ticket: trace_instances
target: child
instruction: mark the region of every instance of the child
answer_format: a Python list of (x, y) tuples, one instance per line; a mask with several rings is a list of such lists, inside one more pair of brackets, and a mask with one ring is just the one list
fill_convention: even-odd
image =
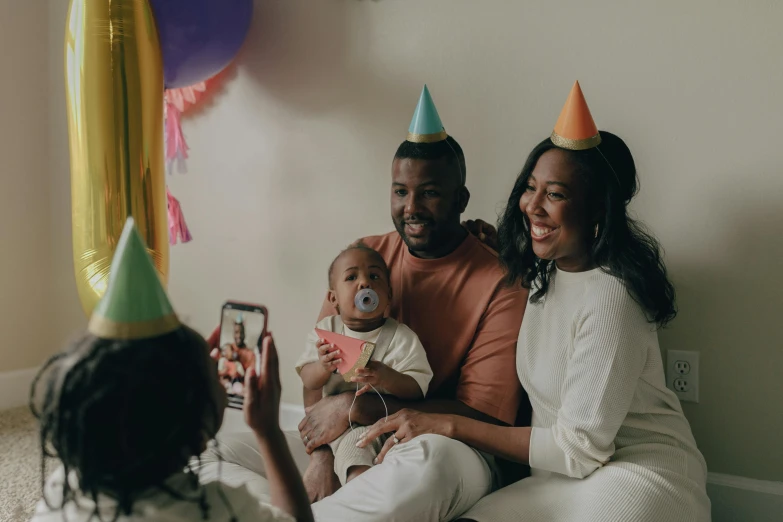
[(86, 333), (63, 352), (52, 357), (38, 374), (31, 390), (31, 406), (40, 422), (40, 444), (42, 459), (56, 457), (61, 465), (45, 482), (32, 522), (85, 522), (107, 520), (122, 522), (145, 520), (229, 522), (312, 522), (312, 516), (305, 490), (278, 423), (280, 389), (276, 351), (270, 335), (264, 339), (260, 372), (248, 371), (244, 418), (257, 437), (259, 454), (265, 463), (273, 507), (260, 503), (245, 486), (205, 480), (201, 485), (195, 461), (221, 428), (227, 401), (203, 337), (180, 322), (168, 299), (140, 235), (129, 218), (114, 254), (107, 291), (92, 313)]
[[(233, 393), (234, 384), (238, 382), (240, 383), (244, 380), (245, 370), (244, 366), (238, 361), (238, 355), (231, 344), (227, 344), (223, 346), (221, 356), (218, 360), (218, 375), (229, 393)], [(241, 385), (238, 393), (242, 392)]]
[(233, 332), (234, 342), (232, 347), (235, 353), (235, 358), (243, 367), (246, 371), (254, 361), (253, 350), (245, 343), (245, 326), (242, 314), (240, 312), (236, 319), (233, 328)]
[(212, 350), (211, 355), (216, 361), (220, 360), (226, 346), (230, 348), (234, 355), (230, 360), (239, 361), (244, 370), (248, 369), (254, 360), (253, 350), (245, 344), (245, 326), (241, 312), (236, 318), (233, 325), (233, 343), (227, 343), (221, 350), (216, 347)]
[[(384, 316), (392, 296), (387, 265), (378, 252), (360, 243), (343, 250), (332, 263), (329, 269), (329, 300), (338, 309), (339, 315), (328, 317), (317, 323), (316, 328), (333, 332), (376, 344), (372, 357), (361, 377), (354, 376), (351, 382), (345, 382), (342, 376), (334, 372), (341, 361), (339, 351), (333, 345), (325, 344), (314, 330), (309, 336), (306, 348), (296, 367), (305, 387), (312, 390), (323, 389), (324, 396), (356, 391), (357, 396), (374, 388), (380, 393), (394, 396), (403, 400), (418, 400), (425, 397), (432, 374), (423, 346), (417, 336), (410, 328)], [(365, 428), (353, 426), (330, 444), (335, 457), (335, 472), (343, 485), (371, 467), (385, 440), (379, 439), (364, 448), (357, 448), (356, 444)], [(370, 307), (360, 299), (369, 295)], [(366, 383), (359, 390), (358, 381)]]

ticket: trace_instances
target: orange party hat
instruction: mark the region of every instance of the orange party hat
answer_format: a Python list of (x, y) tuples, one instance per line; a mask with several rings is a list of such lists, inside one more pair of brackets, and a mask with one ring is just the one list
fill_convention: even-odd
[(601, 138), (586, 102), (578, 81), (573, 86), (559, 117), (550, 140), (558, 147), (571, 150), (585, 150), (595, 147), (601, 143)]

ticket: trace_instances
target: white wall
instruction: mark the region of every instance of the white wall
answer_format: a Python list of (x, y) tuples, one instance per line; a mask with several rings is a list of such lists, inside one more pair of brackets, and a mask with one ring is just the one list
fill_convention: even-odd
[[(642, 191), (632, 207), (662, 240), (678, 291), (681, 316), (662, 336), (662, 348), (701, 350), (701, 403), (685, 408), (711, 470), (769, 480), (783, 480), (783, 453), (780, 449), (783, 348), (776, 317), (783, 308), (783, 278), (780, 273), (783, 178), (783, 158), (780, 89), (783, 82), (782, 4), (767, 0), (746, 3), (702, 0), (646, 2), (515, 2), (496, 0), (259, 0), (251, 34), (232, 78), (209, 106), (183, 123), (191, 149), (188, 174), (171, 177), (170, 188), (180, 200), (195, 240), (172, 248), (170, 289), (180, 314), (206, 334), (217, 324), (220, 306), (227, 298), (260, 302), (271, 308), (270, 328), (276, 335), (284, 369), (284, 400), (300, 401), (299, 385), (292, 368), (325, 291), (327, 265), (339, 249), (358, 236), (391, 230), (388, 206), (390, 156), (404, 136), (422, 84), (427, 81), (447, 130), (461, 142), (467, 155), (469, 188), (474, 193), (466, 216), (493, 220), (530, 148), (550, 132), (574, 79), (579, 79), (599, 127), (617, 132), (627, 140), (638, 162)], [(60, 44), (52, 43), (51, 217), (56, 296), (59, 334), (68, 335), (81, 320), (70, 269), (67, 159)], [(59, 39), (66, 8), (53, 0), (49, 11), (55, 40)]]
[(50, 295), (51, 277), (49, 266), (51, 249), (49, 227), (51, 211), (49, 204), (47, 151), (48, 114), (47, 91), (48, 86), (47, 53), (47, 7), (45, 3), (1, 1), (0, 6), (0, 119), (0, 241), (2, 248), (0, 258), (0, 329), (3, 333), (3, 342), (0, 346), (0, 373), (23, 369), (36, 365), (52, 351), (51, 325), (54, 317)]
[(48, 97), (50, 109), (48, 119), (48, 168), (49, 206), (51, 213), (49, 224), (49, 239), (52, 252), (48, 267), (52, 276), (51, 292), (54, 309), (52, 328), (59, 348), (77, 335), (86, 325), (86, 320), (80, 304), (75, 285), (72, 249), (71, 223), (70, 166), (64, 72), (64, 39), (69, 0), (48, 0), (48, 61), (44, 62), (48, 69)]

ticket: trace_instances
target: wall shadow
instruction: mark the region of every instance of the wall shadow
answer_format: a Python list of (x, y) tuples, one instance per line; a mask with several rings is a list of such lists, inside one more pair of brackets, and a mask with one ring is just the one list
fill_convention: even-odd
[(424, 78), (416, 84), (392, 77), (379, 78), (358, 53), (367, 46), (361, 41), (368, 33), (360, 31), (364, 9), (372, 8), (375, 1), (346, 0), (256, 0), (253, 22), (247, 39), (238, 59), (238, 63), (245, 73), (256, 82), (259, 88), (295, 112), (310, 115), (337, 111), (350, 114), (351, 118), (373, 122), (382, 125), (395, 121), (395, 117), (402, 110), (408, 119), (415, 106), (421, 86), (428, 79)]
[[(783, 396), (783, 380), (779, 377), (783, 364), (783, 335), (779, 327), (783, 310), (783, 278), (781, 274), (783, 210), (760, 206), (752, 207), (729, 207), (722, 215), (723, 221), (714, 225), (724, 232), (724, 244), (701, 263), (674, 263), (668, 266), (677, 291), (679, 315), (670, 327), (659, 332), (664, 361), (668, 349), (700, 351), (700, 404), (683, 403), (683, 407), (692, 425), (695, 437), (709, 464), (713, 455), (727, 468), (710, 470), (771, 480), (783, 480), (783, 454), (776, 449), (778, 434), (783, 427), (783, 416), (775, 399)], [(756, 468), (758, 462), (770, 462), (765, 472)], [(712, 437), (716, 425), (723, 431), (720, 437)], [(754, 445), (743, 444), (743, 440), (754, 440)]]

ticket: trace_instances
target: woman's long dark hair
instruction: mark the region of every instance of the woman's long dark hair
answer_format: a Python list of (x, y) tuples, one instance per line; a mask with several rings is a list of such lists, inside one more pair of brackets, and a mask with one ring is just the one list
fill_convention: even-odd
[[(638, 190), (636, 167), (630, 151), (622, 139), (612, 133), (600, 131), (602, 143), (596, 148), (580, 151), (565, 151), (576, 164), (588, 187), (587, 201), (590, 212), (599, 212), (603, 219), (598, 223), (598, 236), (592, 245), (592, 260), (600, 268), (623, 281), (630, 294), (646, 311), (651, 321), (663, 327), (676, 317), (675, 290), (668, 278), (658, 242), (642, 225), (629, 216), (627, 206)], [(546, 294), (554, 261), (538, 259), (533, 250), (529, 224), (520, 207), (520, 200), (528, 184), (528, 180), (540, 157), (546, 152), (557, 147), (547, 138), (533, 149), (516, 181), (505, 210), (501, 216), (498, 227), (500, 259), (506, 271), (509, 283), (534, 289), (530, 299), (536, 303)]]
[[(60, 458), (67, 478), (71, 470), (77, 473), (80, 491), (95, 501), (95, 515), (100, 520), (98, 495), (107, 495), (117, 500), (115, 519), (123, 514), (130, 515), (135, 499), (151, 488), (157, 488), (181, 499), (198, 502), (206, 514), (205, 496), (195, 477), (191, 484), (193, 496), (167, 488), (166, 479), (188, 467), (190, 458), (200, 455), (207, 441), (213, 439), (218, 430), (224, 404), (216, 389), (218, 385), (216, 371), (207, 354), (208, 348), (203, 337), (185, 326), (157, 338), (132, 341), (105, 340), (88, 333), (84, 335), (66, 350), (47, 361), (32, 386), (30, 408), (39, 420), (42, 457), (41, 470), (43, 476), (46, 458)], [(66, 479), (63, 484), (62, 505), (52, 506), (44, 491), (44, 499), (51, 509), (59, 509), (78, 498)]]

